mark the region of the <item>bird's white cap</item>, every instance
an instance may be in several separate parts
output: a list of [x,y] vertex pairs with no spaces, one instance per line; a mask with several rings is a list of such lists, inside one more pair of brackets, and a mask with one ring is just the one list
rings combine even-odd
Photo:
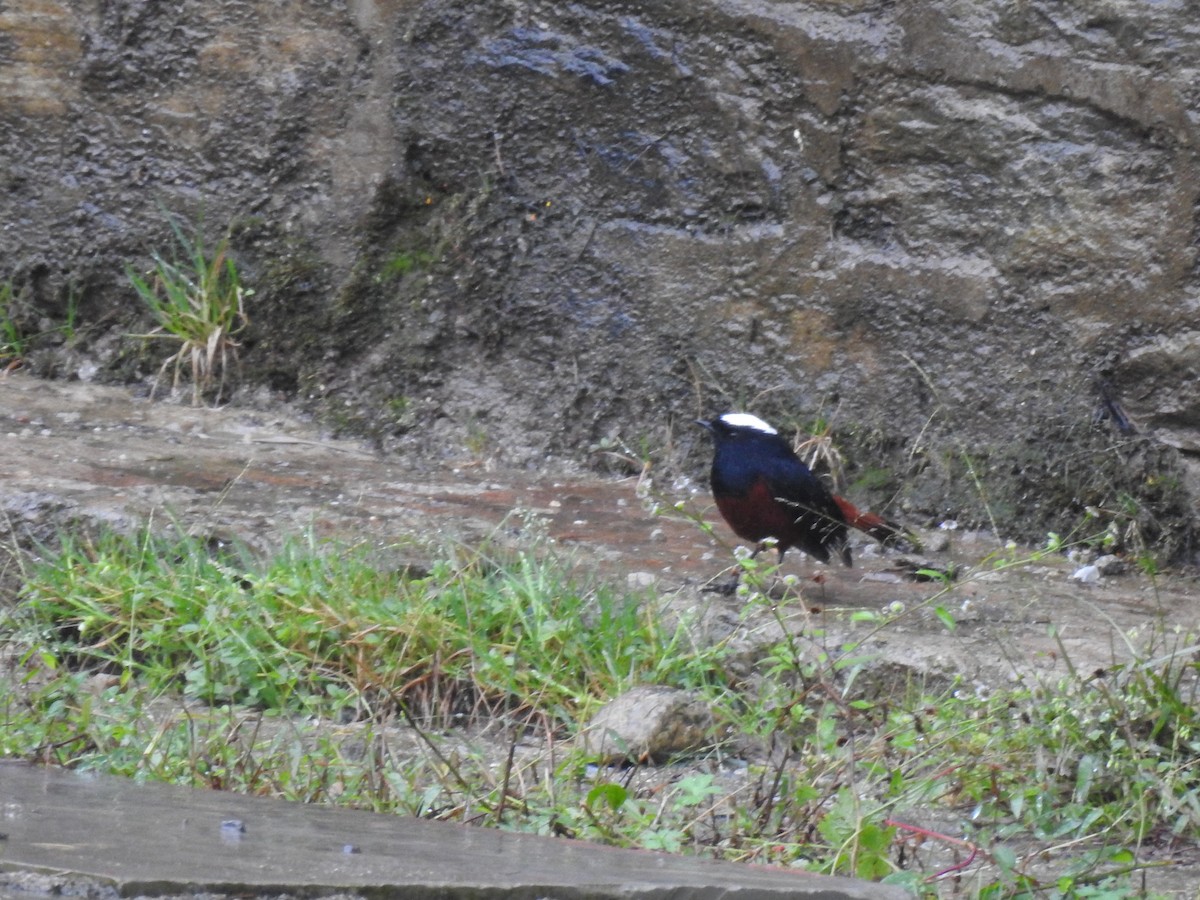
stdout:
[[719,417],[720,421],[732,427],[753,429],[764,433],[773,435],[778,434],[777,430],[756,416],[746,413],[726,413]]

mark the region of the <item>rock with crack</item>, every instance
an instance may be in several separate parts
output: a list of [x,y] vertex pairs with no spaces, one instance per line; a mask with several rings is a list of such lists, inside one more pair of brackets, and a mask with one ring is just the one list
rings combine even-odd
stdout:
[[673,756],[696,751],[708,744],[714,724],[712,712],[707,705],[693,694],[679,689],[660,686],[640,686],[632,689],[616,698],[600,710],[583,729],[577,740],[589,754],[594,754],[600,764],[615,764],[625,762],[661,762]]

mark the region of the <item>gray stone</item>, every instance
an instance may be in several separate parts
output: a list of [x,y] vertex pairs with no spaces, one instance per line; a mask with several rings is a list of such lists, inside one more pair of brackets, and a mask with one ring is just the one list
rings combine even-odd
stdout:
[[664,761],[672,756],[697,750],[711,742],[714,722],[711,711],[705,703],[687,691],[661,686],[638,686],[617,697],[602,708],[581,731],[579,741],[604,764],[622,761]]
[[0,761],[3,839],[0,898],[72,895],[96,898],[212,894],[311,896],[334,895],[421,898],[561,898],[565,900],[612,898],[821,898],[827,900],[898,900],[908,895],[900,889],[839,878],[827,878],[799,872],[625,850],[488,829],[102,777]]

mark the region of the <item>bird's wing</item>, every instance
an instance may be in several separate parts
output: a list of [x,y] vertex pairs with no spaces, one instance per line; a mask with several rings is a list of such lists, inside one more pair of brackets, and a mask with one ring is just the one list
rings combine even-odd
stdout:
[[841,510],[834,500],[832,495],[820,478],[798,459],[772,458],[762,467],[765,477],[774,497],[781,502],[797,509],[797,519],[806,510],[836,522],[845,521]]

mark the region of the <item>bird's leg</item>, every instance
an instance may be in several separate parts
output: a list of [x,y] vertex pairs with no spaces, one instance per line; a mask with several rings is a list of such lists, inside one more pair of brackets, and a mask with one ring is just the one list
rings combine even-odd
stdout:
[[[726,569],[714,576],[700,588],[700,593],[715,593],[725,596],[730,596],[735,593],[740,582],[740,577],[742,570],[741,565],[735,565]],[[732,577],[726,581],[721,582],[717,580],[732,572]]]
[[[731,595],[735,593],[740,583],[745,566],[739,562],[715,576],[701,588],[702,592],[718,593],[724,595]],[[753,560],[770,545],[772,541],[762,541],[756,547],[745,559],[746,561]],[[728,572],[732,572],[732,577],[726,582],[718,584],[717,579]]]

